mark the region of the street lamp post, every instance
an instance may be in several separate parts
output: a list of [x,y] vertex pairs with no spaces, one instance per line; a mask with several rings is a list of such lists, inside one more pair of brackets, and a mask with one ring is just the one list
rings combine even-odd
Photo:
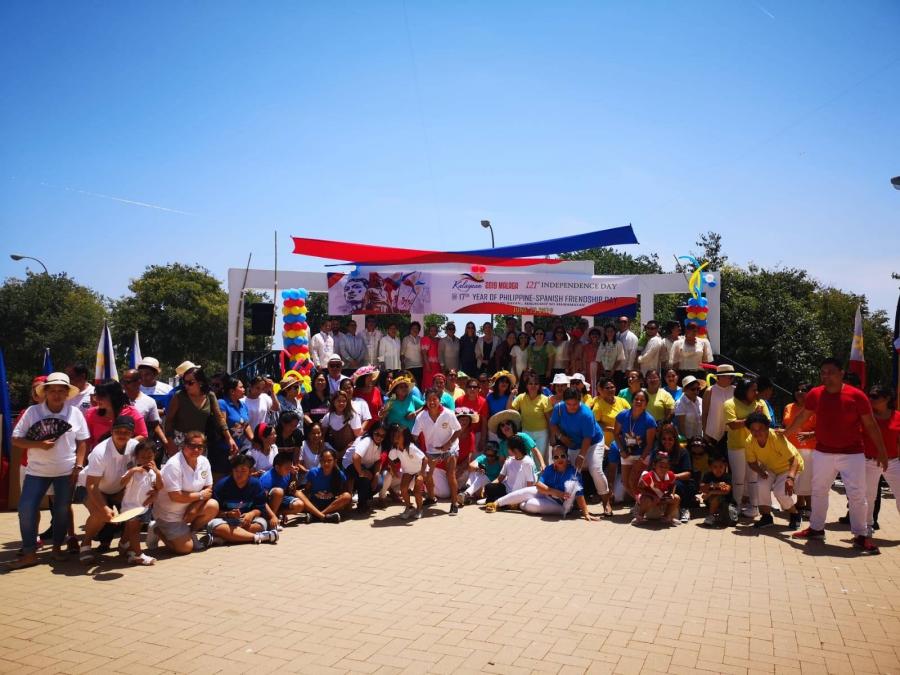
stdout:
[[900,176],[897,176],[891,179],[891,183],[895,189],[900,190]]
[[40,259],[30,256],[21,255],[17,254],[10,254],[10,258],[15,261],[28,260],[32,260],[40,264],[44,268],[44,273],[49,276],[49,272],[47,267]]

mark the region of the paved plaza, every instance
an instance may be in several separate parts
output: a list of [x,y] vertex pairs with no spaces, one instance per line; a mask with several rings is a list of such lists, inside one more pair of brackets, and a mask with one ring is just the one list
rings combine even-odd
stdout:
[[[113,553],[87,570],[76,558],[0,576],[0,673],[306,672],[313,673],[487,672],[504,673],[660,672],[787,673],[900,673],[900,521],[892,499],[885,499],[882,514],[882,555],[862,559],[851,552],[849,531],[839,525],[829,530],[827,543],[793,544],[780,526],[758,536],[749,529],[709,531],[692,522],[673,529],[640,529],[627,525],[624,509],[613,522],[556,521],[514,512],[489,514],[471,505],[451,519],[444,504],[410,525],[399,519],[400,506],[391,506],[369,519],[286,528],[279,544],[220,548],[182,558],[162,557],[154,568],[129,568]],[[12,559],[19,542],[16,513],[2,513],[0,521],[3,560]],[[833,495],[831,520],[842,514],[844,497]]]

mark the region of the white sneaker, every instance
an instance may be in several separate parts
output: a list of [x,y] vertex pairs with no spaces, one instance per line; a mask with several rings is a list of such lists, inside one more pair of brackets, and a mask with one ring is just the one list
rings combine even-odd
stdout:
[[680,523],[688,523],[690,520],[690,512],[687,508],[682,508],[680,514]]
[[486,498],[482,498],[482,499],[477,500],[476,505],[480,506],[484,506],[487,502]]
[[401,515],[400,517],[405,520],[409,520],[416,513],[416,509],[412,506],[408,506]]
[[755,518],[758,514],[757,508],[751,504],[744,504],[741,509],[741,513],[744,517],[751,518]]
[[149,522],[145,542],[145,547],[149,549],[158,547],[159,543],[159,535],[156,530],[156,520]]

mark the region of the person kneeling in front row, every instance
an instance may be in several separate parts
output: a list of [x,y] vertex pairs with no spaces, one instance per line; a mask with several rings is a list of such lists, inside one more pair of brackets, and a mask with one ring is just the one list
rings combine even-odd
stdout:
[[789,514],[789,530],[799,530],[800,517],[793,498],[796,475],[803,470],[804,460],[794,446],[788,441],[783,432],[776,432],[769,427],[771,423],[768,417],[761,413],[752,413],[746,418],[745,423],[750,432],[751,437],[745,450],[746,460],[751,470],[755,471],[759,477],[757,483],[759,508],[761,516],[752,526],[757,529],[774,525],[771,513],[771,495],[773,492],[782,509]]
[[309,523],[311,518],[306,512],[306,506],[297,489],[297,481],[293,465],[293,452],[279,452],[274,457],[273,466],[259,477],[260,484],[266,493],[269,507],[273,513],[281,519],[281,525],[286,524],[288,516],[299,515],[299,522]]
[[268,506],[265,493],[258,478],[252,476],[254,460],[246,454],[237,454],[230,459],[231,475],[223,478],[216,483],[213,492],[215,498],[219,505],[219,514],[207,524],[208,533],[212,538],[211,545],[226,543],[237,544],[277,543],[279,536],[277,529],[277,518]]

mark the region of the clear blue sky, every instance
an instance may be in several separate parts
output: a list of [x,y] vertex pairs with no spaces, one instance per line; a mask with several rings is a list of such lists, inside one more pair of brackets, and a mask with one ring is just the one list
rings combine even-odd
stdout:
[[[900,174],[900,12],[899,2],[437,2],[52,2],[7,0],[0,5],[0,164],[0,224],[4,241],[0,278],[25,272],[6,252],[33,254],[107,295],[119,296],[148,263],[200,262],[221,278],[253,251],[255,266],[270,266],[272,229],[281,232],[281,267],[317,270],[322,262],[289,255],[291,234],[438,249],[487,246],[489,239],[478,220],[491,218],[501,245],[633,223],[641,243],[629,252],[660,252],[664,262],[693,248],[697,233],[711,229],[723,233],[727,254],[736,262],[801,267],[826,283],[869,296],[872,306],[893,312],[897,286],[889,272],[900,271],[900,192],[890,189],[889,177]],[[85,193],[109,196],[172,209],[148,208]]]

